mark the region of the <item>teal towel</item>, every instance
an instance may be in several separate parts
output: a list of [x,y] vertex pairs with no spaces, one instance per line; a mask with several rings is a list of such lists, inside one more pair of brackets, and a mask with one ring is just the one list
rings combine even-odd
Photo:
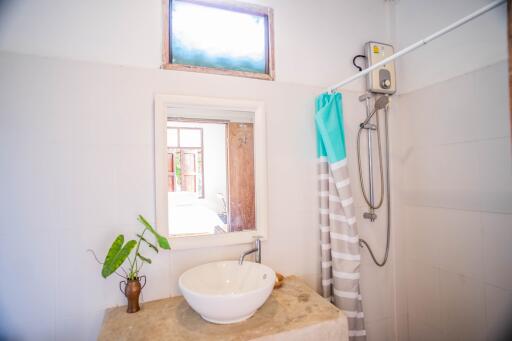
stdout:
[[317,151],[318,157],[327,157],[330,164],[342,160],[346,159],[346,152],[342,105],[341,101],[342,97],[341,93],[328,94],[330,93],[325,93],[317,97],[316,102],[316,111],[315,118],[317,134]]

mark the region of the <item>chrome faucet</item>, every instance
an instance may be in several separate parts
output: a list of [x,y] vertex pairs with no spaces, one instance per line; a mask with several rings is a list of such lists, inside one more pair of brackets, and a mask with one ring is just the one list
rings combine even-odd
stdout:
[[261,240],[258,238],[256,238],[255,243],[255,247],[241,254],[239,261],[239,264],[242,265],[245,257],[250,254],[255,253],[255,260],[257,263],[261,263]]

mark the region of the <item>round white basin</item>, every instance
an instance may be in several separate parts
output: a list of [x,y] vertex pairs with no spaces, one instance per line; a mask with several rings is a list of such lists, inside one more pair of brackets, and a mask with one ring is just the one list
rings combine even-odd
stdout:
[[247,261],[240,265],[238,261],[222,261],[202,265],[189,269],[179,277],[179,286],[182,293],[189,305],[206,320],[213,323],[222,324],[236,323],[247,319],[253,315],[259,307],[263,305],[271,293],[275,282],[275,274],[273,270],[264,265]]

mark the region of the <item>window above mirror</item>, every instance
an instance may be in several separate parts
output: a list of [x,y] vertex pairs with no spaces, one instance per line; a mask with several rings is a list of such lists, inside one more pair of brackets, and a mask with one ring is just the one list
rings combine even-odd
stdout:
[[274,80],[273,32],[273,14],[270,8],[236,2],[204,0],[164,0],[164,35],[163,68],[170,69],[221,74]]

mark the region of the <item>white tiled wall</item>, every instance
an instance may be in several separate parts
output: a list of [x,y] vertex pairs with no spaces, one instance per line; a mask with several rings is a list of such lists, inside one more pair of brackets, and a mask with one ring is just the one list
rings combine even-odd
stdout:
[[[320,256],[318,237],[315,137],[313,118],[315,96],[323,90],[316,87],[208,75],[140,69],[4,53],[0,53],[0,130],[0,170],[3,180],[0,195],[0,270],[9,280],[0,284],[0,337],[48,340],[90,340],[96,337],[106,307],[122,304],[125,300],[118,288],[118,278],[101,279],[100,269],[86,249],[93,248],[102,256],[116,234],[123,233],[127,237],[139,229],[135,216],[141,212],[151,220],[154,211],[153,180],[153,95],[160,92],[204,96],[246,98],[266,101],[267,109],[267,141],[269,173],[269,239],[263,243],[263,261],[286,275],[293,274],[301,276],[315,289],[319,284]],[[235,259],[247,245],[229,247],[174,251],[159,254],[145,270],[149,280],[143,292],[145,301],[178,294],[177,279],[188,268],[206,262],[224,259]],[[373,264],[364,249],[362,268],[364,305],[369,341],[393,340],[393,262],[381,270]],[[354,183],[361,232],[381,258],[385,243],[385,214],[374,224],[361,219],[363,204],[358,185]],[[365,114],[355,92],[348,92],[344,98],[347,133],[353,135]],[[349,159],[355,177],[355,137],[349,137]]]
[[[507,16],[506,5],[503,4],[497,8],[469,22],[399,60],[400,75],[398,81],[398,91],[405,92],[421,89],[426,85],[436,84],[452,77],[473,71],[481,67],[493,64],[507,58],[506,29]],[[491,2],[490,0],[431,0],[427,1],[394,1],[394,22],[395,48],[401,49],[435,32]]]
[[[361,265],[361,288],[367,333],[369,341],[379,341],[394,340],[393,312],[394,290],[394,270],[393,255],[390,256],[390,260],[385,267],[381,268],[376,266],[371,259],[367,249],[361,249],[362,260]],[[351,184],[356,210],[358,228],[360,234],[371,246],[379,260],[383,258],[386,236],[386,214],[384,208],[378,211],[378,218],[374,223],[362,218],[363,213],[367,211],[367,206],[362,195],[359,182],[357,163],[357,148],[356,144],[359,125],[364,119],[366,115],[364,103],[360,102],[358,98],[360,93],[344,91],[343,98],[344,121],[347,147],[347,155],[351,178]],[[362,137],[362,158],[363,168],[366,172],[366,142]],[[380,181],[376,178],[377,195],[380,195],[379,191]],[[377,160],[377,151],[375,147],[373,159]]]
[[[439,255],[438,250],[433,251],[430,247],[429,239],[420,240],[424,238],[434,239],[440,249],[441,245],[437,236],[429,236],[428,225],[431,220],[436,218],[424,213],[418,221],[422,223],[425,231],[423,235],[409,236],[401,230],[402,220],[408,220],[406,213],[408,207],[402,203],[404,195],[401,190],[404,178],[408,173],[402,162],[408,155],[403,153],[402,138],[405,133],[402,127],[401,98],[392,97],[389,118],[390,141],[392,214],[391,225],[391,249],[388,263],[382,268],[376,266],[371,259],[366,247],[362,249],[361,282],[365,320],[369,340],[409,340],[408,309],[407,295],[399,295],[407,291],[407,258],[399,256],[405,254],[405,248],[412,248],[407,242],[407,238],[415,238],[418,254],[433,255]],[[362,218],[362,214],[367,210],[367,206],[362,196],[358,177],[356,145],[358,127],[365,115],[364,105],[358,100],[359,93],[343,92],[343,100],[347,147],[349,165],[352,182],[353,195],[356,206],[357,221],[360,235],[369,242],[378,259],[381,260],[384,254],[386,238],[386,218],[385,205],[377,211],[378,218],[374,223]],[[361,145],[363,169],[366,173],[366,141],[363,136]],[[377,176],[375,180],[377,197],[379,195],[380,181]],[[378,159],[377,150],[374,147],[374,160]],[[381,112],[380,119],[382,125],[384,117]],[[425,183],[425,188],[430,188]],[[424,300],[429,300],[425,295]]]
[[402,223],[396,226],[399,235],[396,264],[398,270],[405,270],[405,275],[397,271],[397,283],[405,280],[405,288],[397,284],[397,330],[399,340],[494,340],[504,326],[512,322],[512,179],[512,167],[508,102],[508,62],[503,61],[467,74],[401,96],[395,113],[399,118],[401,131],[400,142],[401,157],[394,160],[397,167],[403,167],[404,176],[401,183]]
[[[127,239],[141,229],[135,217],[141,214],[154,221],[153,99],[154,93],[167,93],[263,100],[267,107],[269,239],[263,243],[263,261],[277,271],[302,276],[315,289],[320,283],[320,254],[318,235],[315,139],[313,119],[314,98],[322,89],[315,87],[182,72],[172,72],[0,53],[0,172],[2,180],[0,195],[0,270],[4,279],[0,285],[0,339],[43,340],[95,340],[106,308],[124,303],[125,299],[118,288],[119,278],[113,276],[104,281],[100,274],[100,267],[86,249],[95,249],[102,258],[116,234],[123,233]],[[224,259],[236,259],[249,245],[174,251],[150,255],[154,262],[143,270],[149,281],[143,292],[146,301],[178,294],[177,279],[188,268],[206,262]]]

